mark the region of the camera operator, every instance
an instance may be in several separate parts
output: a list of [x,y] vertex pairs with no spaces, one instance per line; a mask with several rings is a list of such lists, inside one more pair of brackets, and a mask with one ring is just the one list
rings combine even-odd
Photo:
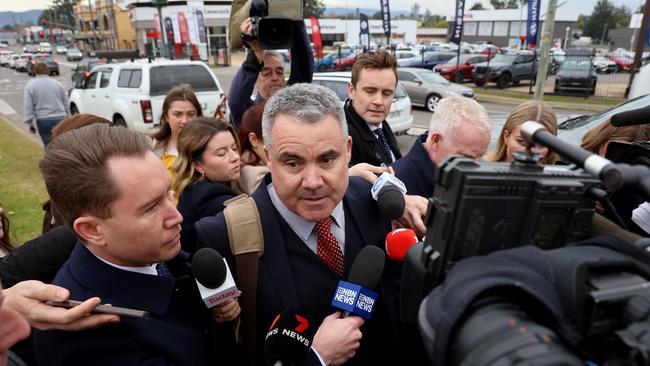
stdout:
[[[244,19],[240,27],[243,39],[249,39],[244,43],[251,49],[241,68],[233,78],[228,96],[228,102],[231,114],[231,124],[238,129],[244,112],[253,105],[267,100],[279,90],[285,87],[283,59],[281,55],[275,52],[262,50],[256,40],[249,40],[254,37],[252,18]],[[313,54],[305,28],[304,22],[294,22],[294,38],[291,49],[291,71],[288,84],[301,83],[311,83],[313,74]],[[255,86],[257,86],[257,94],[254,101],[250,100]]]

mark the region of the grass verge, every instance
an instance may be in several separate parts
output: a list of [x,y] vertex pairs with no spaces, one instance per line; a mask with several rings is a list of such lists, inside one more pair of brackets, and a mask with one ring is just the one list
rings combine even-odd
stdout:
[[13,238],[16,243],[21,244],[25,241],[40,235],[41,231],[43,214],[42,205],[47,198],[45,186],[38,167],[38,163],[43,154],[43,149],[37,144],[11,126],[8,121],[0,116],[0,200],[10,221],[11,229],[14,234]]
[[[614,106],[624,101],[624,99],[598,99],[591,97],[590,98],[566,96],[548,95],[544,95],[544,101],[549,102],[569,103],[574,104],[597,105]],[[533,99],[531,94],[509,91],[505,90],[485,89],[477,86],[474,90],[475,94],[482,95],[486,95],[527,100]]]

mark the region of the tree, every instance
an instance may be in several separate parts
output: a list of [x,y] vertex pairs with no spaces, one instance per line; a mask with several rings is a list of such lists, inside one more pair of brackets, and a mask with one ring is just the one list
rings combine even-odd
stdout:
[[605,33],[609,30],[621,27],[625,27],[629,24],[631,13],[629,9],[625,6],[617,7],[609,0],[598,0],[594,7],[591,16],[584,18],[584,25],[580,24],[582,23],[580,17],[578,20],[578,26],[582,25],[583,35],[592,37],[592,39],[597,40],[603,39],[607,41],[607,35]]
[[419,18],[420,6],[416,1],[412,6],[411,9],[411,15],[414,19],[418,19]]
[[313,16],[317,18],[321,18],[325,11],[325,6],[322,0],[304,0],[304,17],[307,18]]
[[42,24],[43,19],[44,20],[49,23],[59,24],[73,30],[73,26],[75,23],[73,6],[79,2],[79,0],[54,0],[51,6],[45,9],[38,19],[38,24]]
[[482,3],[480,1],[475,3],[474,3],[470,9],[471,10],[486,10]]
[[519,0],[490,0],[491,5],[496,9],[514,9],[518,8],[518,6]]
[[15,25],[11,25],[7,24],[8,25],[4,25],[2,29],[5,30],[15,30]]

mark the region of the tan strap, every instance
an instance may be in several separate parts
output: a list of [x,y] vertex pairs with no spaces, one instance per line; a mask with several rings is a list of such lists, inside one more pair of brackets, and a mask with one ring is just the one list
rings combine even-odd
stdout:
[[236,337],[243,344],[245,351],[247,364],[252,366],[257,365],[256,326],[256,298],[257,288],[258,258],[255,252],[241,254],[236,256],[237,268],[237,283],[243,291],[239,299],[239,303],[241,308],[241,326]]
[[224,214],[228,232],[229,241],[232,253],[236,256],[243,253],[258,252],[258,257],[262,256],[264,249],[263,245],[264,241],[261,223],[257,206],[252,198],[243,194],[223,202],[225,206]]

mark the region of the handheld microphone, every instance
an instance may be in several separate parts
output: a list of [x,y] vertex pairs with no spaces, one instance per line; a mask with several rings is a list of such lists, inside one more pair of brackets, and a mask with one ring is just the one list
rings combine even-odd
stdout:
[[407,252],[412,246],[418,242],[418,238],[416,234],[413,230],[405,228],[398,228],[388,233],[386,237],[386,252],[389,258],[394,261],[404,261]]
[[264,358],[267,365],[279,366],[284,365],[302,365],[304,359],[309,351],[315,332],[311,317],[307,314],[294,309],[288,309],[277,315],[270,327],[265,339],[264,346]]
[[640,125],[650,123],[650,106],[646,106],[646,107],[619,113],[612,116],[610,120],[612,126],[617,127]]
[[211,248],[202,248],[197,251],[194,256],[192,262],[192,270],[196,279],[198,288],[202,299],[207,307],[211,308],[227,301],[238,297],[241,293],[237,288],[225,259],[215,250]]
[[343,310],[342,318],[348,317],[351,314],[360,316],[366,319],[370,319],[378,294],[371,290],[375,288],[382,274],[385,262],[385,255],[383,251],[376,246],[366,245],[360,252],[353,262],[348,279],[349,282],[343,281],[339,281],[337,289],[332,300],[331,305],[339,309]]
[[405,204],[404,195],[408,192],[403,182],[394,176],[384,171],[379,177],[371,189],[371,194],[373,198],[377,203],[379,209],[382,215],[392,220],[398,219],[404,214],[405,208]]

